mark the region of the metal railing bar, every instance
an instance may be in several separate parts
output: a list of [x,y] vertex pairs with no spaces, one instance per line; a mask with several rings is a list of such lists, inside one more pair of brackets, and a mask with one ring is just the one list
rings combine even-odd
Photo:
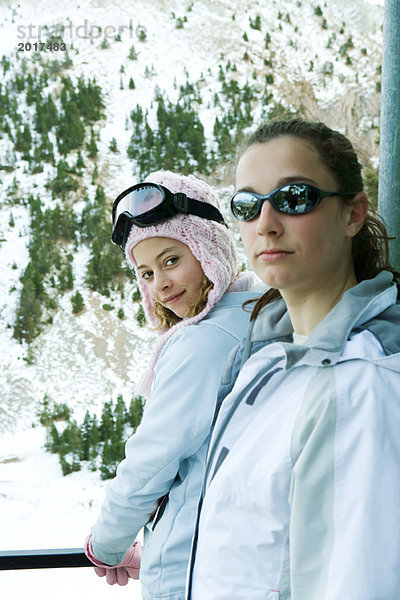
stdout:
[[65,549],[42,549],[24,550],[0,551],[0,570],[42,569],[64,568],[79,567],[88,567],[93,565],[86,556],[82,548],[69,548]]

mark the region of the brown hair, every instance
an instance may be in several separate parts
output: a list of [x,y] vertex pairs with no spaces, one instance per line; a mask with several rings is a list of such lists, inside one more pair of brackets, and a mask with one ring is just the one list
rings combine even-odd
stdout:
[[[173,311],[165,307],[161,303],[154,301],[154,313],[159,321],[158,329],[165,327],[169,329],[182,320],[182,318],[177,316]],[[206,306],[209,292],[213,287],[214,284],[206,277],[205,278],[200,289],[200,298],[193,306],[189,306],[188,313],[185,318],[193,317],[199,314]]]
[[[249,136],[240,153],[239,158],[245,150],[254,144],[268,142],[278,137],[284,136],[296,138],[309,143],[316,149],[325,165],[338,182],[339,192],[352,192],[356,194],[363,191],[362,168],[351,142],[343,135],[337,131],[331,129],[322,122],[309,122],[299,118],[290,118],[270,121],[258,127],[256,131]],[[387,270],[393,273],[396,281],[400,282],[400,275],[390,266],[388,243],[389,239],[384,222],[369,204],[367,216],[361,229],[352,240],[352,256],[355,275],[358,282],[375,277],[381,270]],[[252,319],[256,318],[262,308],[271,301],[280,297],[280,292],[276,289],[270,289],[256,302],[252,314]],[[343,202],[351,204],[352,200],[343,198]]]

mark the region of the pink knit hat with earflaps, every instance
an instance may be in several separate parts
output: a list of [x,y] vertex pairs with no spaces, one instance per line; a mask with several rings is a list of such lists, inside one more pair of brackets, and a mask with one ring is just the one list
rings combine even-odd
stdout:
[[[213,287],[208,293],[206,306],[200,313],[193,317],[185,318],[169,329],[165,328],[157,330],[161,335],[151,360],[151,364],[139,384],[137,391],[149,397],[154,376],[154,368],[161,350],[167,341],[180,327],[198,322],[206,316],[212,308],[221,298],[236,277],[238,272],[237,257],[233,239],[227,227],[214,221],[189,214],[178,214],[170,219],[161,223],[147,227],[132,226],[125,247],[126,258],[135,271],[142,298],[144,309],[148,321],[156,327],[160,324],[154,313],[154,304],[145,281],[137,271],[137,266],[132,251],[139,242],[145,239],[155,237],[165,237],[180,241],[188,246],[194,256],[199,262],[207,278],[213,283]],[[144,181],[163,185],[174,193],[184,193],[189,197],[212,205],[220,210],[218,196],[212,187],[192,175],[186,176],[162,170],[148,175]]]

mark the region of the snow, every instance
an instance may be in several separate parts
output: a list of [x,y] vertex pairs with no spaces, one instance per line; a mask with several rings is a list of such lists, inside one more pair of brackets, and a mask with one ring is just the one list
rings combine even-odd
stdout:
[[[7,433],[0,437],[0,506],[1,510],[0,545],[1,550],[11,550],[41,548],[82,548],[84,541],[101,503],[106,483],[100,480],[98,475],[86,469],[63,478],[57,457],[42,451],[45,440],[44,428],[38,427],[15,434]],[[9,590],[14,598],[39,597],[43,600],[53,600],[56,591],[57,598],[70,600],[72,596],[84,597],[85,593],[95,594],[99,598],[110,598],[114,591],[103,579],[99,579],[90,568],[66,569],[8,572],[0,571],[0,590]],[[140,582],[130,581],[127,588],[119,588],[122,599],[129,594],[131,599],[140,598]]]
[[92,597],[98,600],[126,600],[137,600],[141,598],[140,585],[138,581],[130,580],[127,586],[108,586],[104,578],[98,578],[92,569],[88,568],[67,569],[12,571],[0,573],[0,588],[3,593],[18,600],[22,600],[26,598],[39,598],[43,600],[71,600],[71,598],[85,598]]
[[[15,65],[24,57],[30,68],[32,55],[25,49],[16,60],[17,43],[37,41],[39,27],[66,25],[65,38],[74,67],[67,72],[73,78],[94,78],[103,87],[107,119],[95,124],[94,131],[100,135],[98,169],[109,202],[135,179],[126,151],[130,139],[129,116],[136,103],[149,110],[149,118],[154,118],[154,91],[157,85],[173,101],[181,84],[199,82],[203,100],[199,109],[208,139],[211,135],[216,112],[212,100],[216,90],[219,64],[237,63],[236,80],[263,83],[267,71],[264,59],[272,56],[274,83],[271,87],[275,101],[299,103],[303,98],[311,117],[326,119],[332,125],[360,137],[367,152],[377,162],[376,127],[379,123],[379,96],[376,92],[377,69],[381,59],[383,0],[328,0],[320,3],[292,0],[218,0],[200,0],[183,4],[177,0],[84,0],[67,4],[58,0],[0,0],[0,55],[12,55]],[[57,402],[67,402],[79,423],[87,410],[100,411],[103,403],[122,394],[128,404],[136,384],[147,363],[156,334],[138,326],[135,317],[139,305],[130,302],[136,284],[126,283],[124,300],[115,293],[109,300],[84,288],[85,270],[90,250],[82,244],[73,254],[74,290],[61,297],[53,322],[34,342],[30,351],[11,336],[21,283],[20,278],[28,262],[29,214],[24,203],[9,205],[14,176],[18,182],[17,198],[40,194],[46,206],[53,203],[44,185],[53,173],[47,164],[43,174],[27,175],[22,160],[12,173],[0,172],[0,270],[2,278],[0,300],[0,549],[81,547],[101,504],[105,483],[87,468],[63,478],[57,457],[43,451],[45,431],[38,423],[37,410],[44,395]],[[117,594],[140,598],[140,583],[132,582],[125,588],[113,588],[95,576],[91,569],[0,573],[0,590],[19,599],[35,593],[44,600],[94,594],[100,599]],[[224,215],[228,213],[226,200],[232,187],[228,169],[219,173]],[[71,310],[71,295],[79,288],[85,300],[85,310],[76,317]],[[336,51],[351,36],[354,42],[349,65]],[[320,4],[329,27],[325,31],[321,26],[322,18],[314,16],[314,6]],[[7,164],[8,145],[0,137],[0,164]],[[262,32],[252,29],[248,24],[258,13],[262,19]],[[334,64],[333,76],[325,76],[321,69],[328,60]],[[95,188],[90,182],[90,173],[84,175],[90,198],[94,198]],[[119,152],[113,155],[108,149],[111,139],[116,138]],[[267,31],[271,34],[270,54],[265,49],[264,38]],[[128,60],[129,49],[133,44],[139,60]],[[146,42],[138,41],[139,28],[146,28]],[[113,312],[101,309],[105,301],[115,304]],[[176,27],[178,16],[188,18],[182,29]],[[125,310],[125,320],[116,316],[120,306]],[[79,213],[83,208],[83,199],[73,207]],[[99,47],[106,36],[110,48]],[[121,27],[121,42],[113,37]],[[136,90],[127,88],[132,76]],[[260,120],[260,110],[255,110],[254,121]],[[242,60],[245,50],[250,56],[249,62]],[[247,261],[239,245],[241,263]],[[329,49],[331,35],[337,38]],[[11,213],[15,224],[9,225]],[[242,39],[246,31],[249,42]]]

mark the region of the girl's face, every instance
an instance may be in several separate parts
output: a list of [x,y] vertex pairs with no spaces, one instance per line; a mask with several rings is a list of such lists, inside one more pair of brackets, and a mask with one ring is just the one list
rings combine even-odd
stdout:
[[136,262],[139,276],[145,280],[153,300],[174,312],[178,317],[183,318],[187,315],[190,308],[198,303],[201,299],[202,287],[205,277],[201,266],[186,244],[174,239],[162,237],[155,237],[143,240],[136,245],[133,250],[133,256]]
[[[354,277],[351,256],[351,238],[360,230],[352,222],[352,208],[345,205],[339,197],[324,198],[315,209],[304,215],[286,215],[275,210],[269,201],[264,201],[260,214],[254,220],[240,223],[240,232],[249,260],[258,276],[268,285],[283,291],[306,293],[323,292],[324,284],[330,285],[334,281],[346,281]],[[305,141],[286,136],[277,138],[265,143],[257,143],[246,149],[239,161],[236,174],[236,190],[249,190],[261,194],[267,194],[285,183],[294,182],[309,183],[325,191],[335,192],[339,187],[333,175],[323,163],[317,150]]]

